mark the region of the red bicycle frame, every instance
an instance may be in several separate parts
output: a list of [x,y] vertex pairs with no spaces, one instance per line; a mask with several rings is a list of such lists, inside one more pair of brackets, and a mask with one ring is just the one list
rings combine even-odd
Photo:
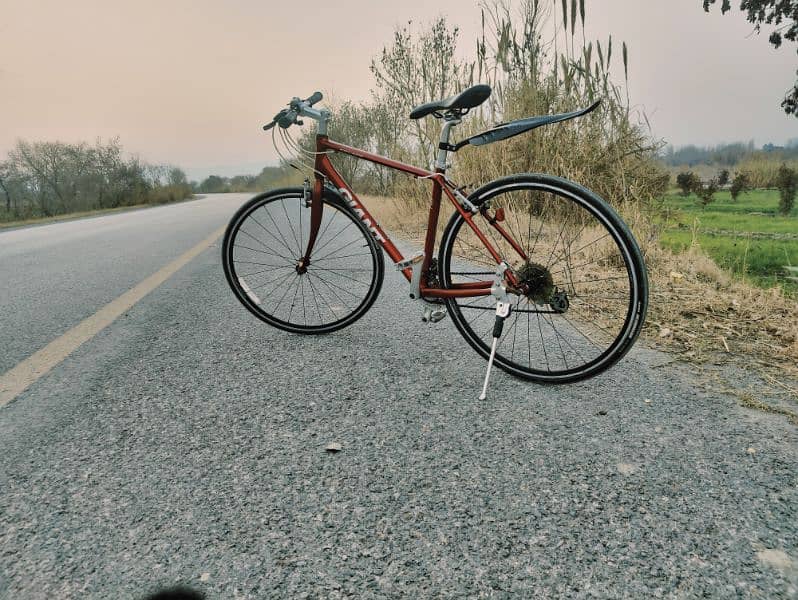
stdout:
[[[447,298],[485,296],[490,294],[493,282],[489,280],[454,284],[450,288],[430,287],[426,281],[434,249],[435,238],[443,193],[448,198],[498,264],[504,260],[474,221],[472,212],[464,208],[456,195],[457,191],[442,169],[430,171],[374,154],[330,140],[326,135],[316,135],[315,179],[311,202],[311,219],[308,245],[301,263],[308,266],[311,262],[311,253],[321,224],[323,207],[322,196],[325,178],[335,186],[344,199],[359,217],[395,264],[403,261],[404,257],[333,165],[328,156],[327,151],[339,152],[412,175],[418,178],[430,179],[432,183],[432,197],[424,245],[424,256],[422,264],[420,293],[422,297]],[[501,218],[487,214],[487,209],[481,209],[489,224],[510,244],[523,260],[528,259],[523,250],[499,223]],[[406,267],[401,271],[409,283],[412,276],[412,268]],[[512,272],[507,271],[506,276],[512,285],[518,284]]]

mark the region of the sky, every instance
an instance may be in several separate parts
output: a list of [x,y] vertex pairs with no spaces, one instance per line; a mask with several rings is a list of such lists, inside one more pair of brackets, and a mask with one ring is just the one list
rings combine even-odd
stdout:
[[[374,82],[368,64],[390,40],[396,27],[411,21],[421,27],[442,15],[460,28],[461,55],[468,55],[481,25],[477,0],[306,0],[302,3],[249,0],[0,0],[0,157],[5,156],[16,140],[73,142],[118,137],[124,148],[150,162],[178,164],[194,179],[211,174],[257,173],[263,164],[275,164],[276,155],[261,127],[293,96],[307,96],[317,90],[340,99],[367,100]],[[784,115],[779,105],[782,95],[795,79],[796,55],[793,43],[776,50],[768,43],[766,32],[757,36],[736,7],[728,15],[704,14],[700,0],[586,0],[586,32],[588,39],[606,39],[611,33],[616,49],[624,39],[630,48],[629,91],[632,104],[648,116],[653,135],[677,146],[690,143],[708,145],[739,140],[781,144],[798,136],[798,119]]]

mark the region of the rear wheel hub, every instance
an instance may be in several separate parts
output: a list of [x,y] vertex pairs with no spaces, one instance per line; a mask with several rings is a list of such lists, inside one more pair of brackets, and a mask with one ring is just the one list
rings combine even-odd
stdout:
[[523,290],[526,297],[537,304],[543,304],[548,303],[555,291],[552,275],[546,267],[536,263],[527,262],[521,268],[516,271],[516,275]]

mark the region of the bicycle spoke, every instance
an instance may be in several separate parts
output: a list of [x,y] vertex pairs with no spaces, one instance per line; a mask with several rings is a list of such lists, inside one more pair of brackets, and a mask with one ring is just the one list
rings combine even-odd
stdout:
[[334,240],[338,239],[341,233],[349,227],[352,226],[352,222],[346,222],[343,227],[326,242],[320,246],[314,248],[314,252],[318,253],[319,252],[328,245]]
[[307,325],[308,324],[307,317],[305,300],[304,283],[304,278],[300,278],[300,284],[302,288],[302,296],[303,316],[303,320],[305,325]]
[[560,230],[557,240],[552,247],[552,251],[548,258],[546,262],[545,269],[549,269],[552,263],[551,262],[552,259],[556,250],[557,244],[562,240],[562,236],[565,230],[565,224]]
[[324,285],[335,297],[341,304],[345,309],[350,310],[354,307],[350,307],[348,303],[340,297],[337,293],[326,281],[326,280],[317,274],[315,278]]
[[[326,282],[332,286],[339,290],[344,292],[356,298],[360,298],[361,296],[360,294],[356,294],[351,291],[348,289],[330,281]],[[319,274],[316,274],[316,277],[319,278]]]
[[[570,342],[568,338],[559,333],[554,325],[553,320],[550,315],[549,319],[550,321],[550,325],[555,332],[562,340],[566,342],[566,343],[583,362],[588,362],[574,347]],[[564,360],[565,360],[564,354],[563,356]]]
[[334,257],[337,253],[353,244],[362,242],[358,239],[354,239],[349,241],[343,245],[338,247],[334,250],[315,259],[320,260],[330,259]]
[[[265,273],[270,272],[281,269],[292,268],[288,266],[278,266],[273,268],[261,270],[262,271],[257,271],[239,275],[242,277],[247,277]],[[267,265],[270,266],[272,265]]]
[[[285,206],[284,200],[281,200],[281,204],[287,223],[295,242],[296,242],[298,255],[301,256],[302,254],[301,244],[297,238],[296,233],[292,224],[292,220],[289,218],[287,210]],[[301,221],[301,207],[300,210],[300,214],[299,218]]]
[[571,328],[583,337],[592,345],[596,348],[600,348],[600,346],[589,337],[579,328],[575,326],[567,316],[562,315],[563,319],[573,327]]
[[[275,305],[275,314],[282,302],[282,301],[291,289],[293,285],[294,280],[292,278],[287,285],[284,292]],[[300,276],[294,272],[294,277],[298,278]]]
[[[246,231],[241,228],[240,232],[246,235],[253,240],[259,244],[267,250],[272,254],[279,257],[289,261],[292,260],[277,252],[270,247],[265,244],[260,240],[259,240]],[[268,253],[238,244],[237,247],[242,247],[252,251],[259,252],[266,254]]]
[[[326,296],[322,295],[321,296],[321,297],[323,301],[327,306],[334,320],[337,320],[338,318],[332,305],[328,301]],[[308,276],[308,280],[311,284],[312,286],[312,279],[309,273]]]
[[[568,249],[572,245],[575,240],[579,237],[587,226],[587,223],[585,223],[571,240],[568,245]],[[570,255],[576,254],[586,247],[590,245],[590,244],[581,248],[574,252],[568,252],[569,256]],[[558,263],[561,255],[558,255],[556,259],[552,261],[550,266]]]
[[543,319],[544,323],[548,324],[554,334],[556,343],[560,351],[561,356],[566,369],[569,368],[567,359],[561,341],[562,336],[556,328],[553,322],[551,315],[544,314]]
[[[538,240],[540,239],[540,235],[542,232],[545,220],[541,219],[540,227],[536,235],[534,244],[533,244],[529,254],[530,258],[533,255],[537,245]],[[531,233],[531,216],[530,218],[529,224],[530,228],[529,230]],[[529,236],[528,237],[528,244],[530,243]]]
[[[362,281],[350,276],[338,273],[337,272],[337,276],[353,281],[362,285],[370,286],[370,282],[366,282]],[[318,270],[330,272],[334,272],[333,270],[312,266],[309,269],[309,273],[312,269],[314,272]]]
[[[261,231],[262,230],[276,242],[286,250],[289,254],[293,254],[292,250],[286,245],[284,241],[276,236],[268,229],[252,214],[250,217],[253,222],[260,227]],[[277,233],[280,234],[279,230],[275,223],[275,228],[277,229]],[[268,218],[271,218],[267,211],[266,210]],[[243,228],[239,230],[243,232]]]
[[520,315],[518,311],[519,305],[520,307],[521,297],[519,296],[515,306],[516,313],[511,329],[513,332],[513,338],[511,354],[511,358],[514,357],[515,348],[517,335],[517,326]]
[[261,288],[272,283],[278,282],[288,278],[291,274],[295,274],[295,270],[290,270],[292,271],[285,275],[279,274],[274,278],[256,285],[250,286],[253,291]]
[[593,279],[577,282],[580,285],[584,285],[601,282],[619,280],[629,280],[628,276],[624,275],[619,276],[596,279]]
[[[495,266],[495,259],[491,262],[481,258],[469,256],[467,251],[466,253],[464,250],[462,258],[469,261],[476,261],[486,265]],[[478,252],[483,252],[487,253],[487,250],[483,247],[481,250],[475,246],[464,240],[458,238],[457,243],[461,244],[461,250],[463,245],[467,246],[473,251]]]
[[318,313],[319,317],[319,322],[322,323],[324,322],[318,303],[317,298],[317,294],[313,285],[312,280],[308,276],[308,283],[313,291],[313,295],[312,297]]
[[[282,241],[279,239],[265,227],[255,218],[253,213],[250,217],[263,231],[278,243],[282,245],[291,255],[293,251]],[[279,230],[275,223],[275,229],[276,227],[279,235]],[[267,216],[270,216],[267,211]],[[274,223],[273,218],[272,221]]]
[[[580,268],[594,263],[600,260],[607,258],[608,257],[604,257],[600,256],[590,261],[581,264],[575,267],[572,267],[572,270]],[[585,246],[576,252],[580,252],[584,248],[589,246],[599,241],[604,238],[600,238],[600,239],[590,243]],[[562,268],[561,270],[552,273],[561,273],[565,271]],[[608,236],[610,234],[606,234],[604,237]]]
[[301,284],[301,277],[299,277],[296,285],[294,294],[291,301],[289,312],[287,319],[290,322],[296,300]]
[[[276,266],[267,263],[263,263],[250,261],[236,260],[235,263],[238,264],[249,264],[265,266],[271,267],[272,266]],[[283,268],[293,268],[293,266],[286,266]]]
[[326,262],[330,260],[341,260],[346,258],[365,257],[370,257],[372,253],[360,253],[344,255],[340,255],[330,259],[325,259],[321,261],[314,258],[312,262],[315,263],[322,262]]
[[[285,238],[282,233],[280,228],[272,216],[269,210],[264,207],[262,208],[271,221],[274,226],[277,233],[282,241],[284,247],[288,250],[289,254],[293,254],[293,251]],[[252,218],[257,223],[253,213]],[[269,232],[264,226],[263,230]]]
[[326,232],[332,223],[334,222],[335,218],[338,214],[339,210],[333,210],[331,218],[327,220],[327,222],[323,229],[321,229],[317,236],[317,242],[323,239]]
[[530,328],[530,324],[531,318],[529,314],[527,314],[527,332],[528,354],[528,364],[532,365],[531,352],[531,343]]

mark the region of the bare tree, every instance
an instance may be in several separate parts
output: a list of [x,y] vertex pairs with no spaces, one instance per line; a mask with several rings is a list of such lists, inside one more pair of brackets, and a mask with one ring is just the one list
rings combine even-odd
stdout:
[[33,143],[18,141],[4,162],[0,163],[0,189],[5,196],[6,218],[10,215],[13,206],[14,216],[49,216],[60,213],[151,202],[166,202],[191,196],[191,190],[182,171],[173,166],[143,164],[136,158],[125,158],[118,139],[104,143],[98,140],[93,146],[85,143],[67,144],[56,142],[41,142]]
[[2,189],[6,199],[6,210],[9,214],[11,212],[12,196],[8,189],[5,179],[7,178],[6,167],[5,163],[0,163],[0,189]]

